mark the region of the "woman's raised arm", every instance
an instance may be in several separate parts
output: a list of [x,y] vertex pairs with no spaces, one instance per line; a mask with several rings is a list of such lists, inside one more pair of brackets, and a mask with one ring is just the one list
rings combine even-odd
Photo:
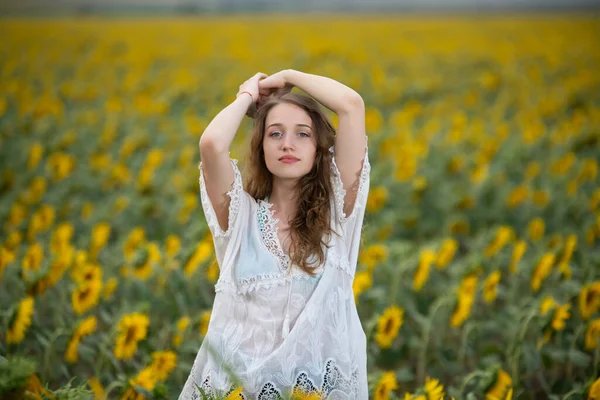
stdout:
[[347,217],[351,214],[356,196],[356,190],[365,155],[366,145],[365,118],[365,106],[362,97],[353,89],[333,79],[327,77],[305,73],[291,69],[287,69],[274,74],[259,82],[259,88],[264,89],[271,89],[288,85],[296,86],[338,115],[338,127],[335,145],[335,159],[341,176],[342,184],[346,192],[344,203],[344,212]]
[[[200,138],[199,144],[200,156],[202,164],[202,171],[207,193],[216,215],[220,226],[223,231],[227,231],[228,227],[229,205],[229,198],[226,193],[231,190],[234,180],[234,174],[229,155],[229,149],[242,120],[248,109],[259,97],[258,80],[267,76],[261,73],[257,73],[241,85],[235,100],[216,115],[206,128]],[[251,95],[242,92],[249,91]]]

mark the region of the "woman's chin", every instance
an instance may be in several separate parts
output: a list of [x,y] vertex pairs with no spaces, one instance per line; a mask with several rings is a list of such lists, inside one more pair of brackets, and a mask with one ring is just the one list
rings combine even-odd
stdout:
[[306,175],[310,171],[305,171],[301,169],[291,165],[284,165],[270,171],[273,175],[273,176],[279,179],[292,180],[296,180],[301,178]]

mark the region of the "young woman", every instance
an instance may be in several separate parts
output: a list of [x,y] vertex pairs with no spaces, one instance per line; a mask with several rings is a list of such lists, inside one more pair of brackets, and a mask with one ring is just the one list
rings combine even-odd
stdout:
[[[370,167],[367,149],[364,102],[357,92],[333,79],[294,70],[284,70],[270,76],[258,73],[241,84],[236,99],[213,119],[200,138],[200,192],[204,213],[213,238],[220,274],[215,286],[216,294],[208,330],[179,399],[202,399],[200,388],[208,394],[224,395],[232,393],[237,383],[244,388],[236,399],[280,399],[296,394],[316,394],[319,399],[367,399],[366,338],[357,313],[352,287],[369,184]],[[229,158],[229,148],[243,118],[246,113],[255,119],[246,167],[245,186],[235,160]],[[339,123],[337,133],[318,103],[337,113]],[[310,96],[291,93],[291,87],[297,87]]]

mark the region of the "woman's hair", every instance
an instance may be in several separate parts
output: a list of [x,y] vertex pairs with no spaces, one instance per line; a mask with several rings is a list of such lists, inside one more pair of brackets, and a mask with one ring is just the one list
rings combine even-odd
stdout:
[[[261,103],[253,114],[254,124],[246,166],[246,191],[257,200],[262,200],[272,192],[273,176],[266,166],[263,144],[267,115],[272,108],[278,104],[283,103],[293,104],[305,110],[312,120],[313,129],[316,139],[316,150],[315,161],[311,171],[301,178],[298,183],[297,212],[290,224],[291,233],[290,260],[310,275],[314,275],[311,269],[323,263],[325,259],[323,246],[327,247],[332,231],[330,223],[330,200],[333,194],[330,177],[330,164],[329,149],[334,143],[335,129],[321,108],[318,102],[310,97],[294,93],[280,92]],[[309,262],[310,257],[316,264]]]

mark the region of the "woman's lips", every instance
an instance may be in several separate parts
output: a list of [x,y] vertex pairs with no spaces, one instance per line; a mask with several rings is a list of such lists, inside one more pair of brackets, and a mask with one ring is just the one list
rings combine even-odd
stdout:
[[296,158],[292,158],[284,157],[282,158],[279,159],[279,160],[284,163],[294,163],[300,160]]

